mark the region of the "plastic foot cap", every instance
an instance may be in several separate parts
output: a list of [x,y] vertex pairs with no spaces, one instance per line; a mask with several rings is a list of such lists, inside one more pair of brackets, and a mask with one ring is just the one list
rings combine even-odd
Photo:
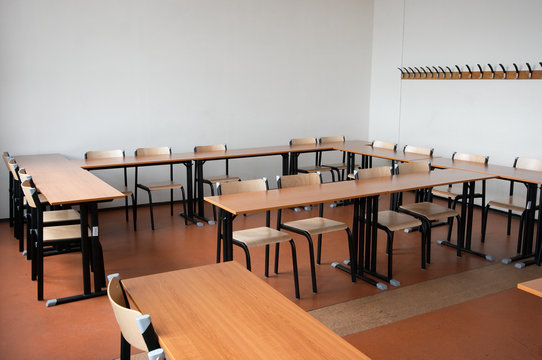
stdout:
[[47,300],[46,303],[46,307],[56,306],[55,305],[57,304],[57,300],[55,299],[50,299],[52,300]]
[[400,282],[398,280],[392,279],[391,278],[390,283],[391,285],[395,287],[400,286]]
[[491,261],[495,261],[495,257],[491,255],[487,255],[485,256],[486,260]]
[[350,261],[351,260],[347,259],[342,262],[346,265],[350,265]]
[[211,220],[209,220],[208,223],[210,225],[215,225],[215,221]]
[[380,290],[387,290],[387,286],[383,283],[379,282],[376,285],[376,287]]
[[516,263],[514,266],[516,267],[514,268],[521,269],[525,268],[525,263],[521,262],[520,263]]
[[437,244],[441,245],[444,241],[442,240],[437,240]]
[[310,206],[306,206],[304,207],[305,211],[309,211],[313,208]]
[[512,262],[510,258],[504,258],[506,259],[502,259],[501,262],[504,264],[510,264]]
[[301,212],[301,209],[299,208],[294,208],[294,211],[297,212]]
[[335,268],[340,264],[337,262],[333,262],[332,264],[331,262],[331,266]]
[[198,222],[195,224],[199,227],[203,227],[203,223],[202,222]]

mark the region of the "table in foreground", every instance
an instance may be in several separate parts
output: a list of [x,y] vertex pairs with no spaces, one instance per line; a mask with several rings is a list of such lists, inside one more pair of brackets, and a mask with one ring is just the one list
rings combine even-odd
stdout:
[[152,321],[162,347],[172,359],[296,359],[315,358],[338,359],[365,359],[369,358],[238,263],[228,262],[128,279],[121,281],[132,303],[143,313],[151,315]]
[[518,289],[528,292],[537,296],[542,297],[542,278],[538,278],[540,279],[536,279],[520,283],[517,284]]

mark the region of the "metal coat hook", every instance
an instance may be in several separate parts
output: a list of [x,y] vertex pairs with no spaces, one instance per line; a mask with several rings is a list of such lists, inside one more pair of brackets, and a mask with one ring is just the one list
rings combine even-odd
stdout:
[[506,79],[507,77],[507,72],[502,64],[499,64],[499,65],[503,71],[504,75],[504,77],[502,78]]
[[420,68],[422,72],[423,70],[424,76],[424,78],[427,78],[427,73],[423,67],[422,65]]
[[419,78],[422,78],[422,75],[420,70],[416,67],[413,68],[418,72],[419,76]]
[[472,72],[468,64],[466,66],[469,72],[469,78],[472,79]]
[[480,77],[478,78],[482,79],[483,77],[483,70],[480,64],[477,64],[478,67],[480,72]]
[[488,64],[489,67],[492,73],[491,78],[492,79],[494,79],[495,75],[495,73],[493,67],[492,68],[491,64]]
[[408,75],[408,78],[410,78],[410,70],[409,72],[408,67],[407,69],[405,66],[404,71],[406,71]]
[[448,70],[450,74],[450,78],[454,77],[453,76],[453,73],[451,69],[447,66],[446,67]]
[[414,76],[415,79],[416,77],[415,71],[411,68],[413,67],[409,67],[410,70]]
[[398,66],[399,71],[400,69],[401,74],[401,78],[404,78],[404,71],[400,68]]
[[463,78],[462,77],[462,72],[460,68],[456,65],[454,66],[457,68],[459,75],[459,79]]
[[440,66],[438,68],[442,71],[443,75],[443,78],[446,78],[446,73],[444,69]]
[[433,68],[437,74],[437,80],[440,76],[440,74],[438,69],[434,66],[433,67]]
[[429,70],[431,77],[432,79],[433,77],[433,72],[429,66],[427,66],[428,71]]
[[514,62],[513,65],[515,68],[516,72],[515,79],[518,79],[519,77],[519,71],[518,67]]
[[529,75],[529,79],[532,78],[532,69],[529,63],[526,63],[527,67],[528,67]]

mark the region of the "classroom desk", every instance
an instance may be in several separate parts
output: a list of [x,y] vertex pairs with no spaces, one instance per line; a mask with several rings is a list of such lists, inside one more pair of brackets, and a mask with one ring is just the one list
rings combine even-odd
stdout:
[[[542,246],[542,228],[541,221],[538,222],[535,251],[533,253],[533,241],[535,230],[535,207],[529,204],[537,204],[537,195],[538,187],[542,182],[542,172],[514,168],[514,167],[490,164],[478,164],[470,162],[448,159],[450,158],[436,158],[432,161],[431,165],[435,167],[453,169],[459,169],[492,175],[500,179],[511,180],[525,183],[527,186],[527,194],[526,198],[527,210],[526,220],[524,222],[522,242],[522,253],[503,260],[503,263],[509,263],[513,261],[522,260],[534,257],[532,260],[517,263],[515,266],[519,268],[534,264],[540,265]],[[540,192],[540,198],[538,203],[542,205],[542,192]],[[470,238],[466,240],[470,243]]]
[[[102,249],[98,236],[98,226],[97,203],[125,197],[122,193],[59,154],[50,154],[46,155],[28,155],[15,157],[20,168],[25,168],[32,177],[37,189],[42,193],[51,205],[80,205],[82,242],[81,246],[82,254],[83,278],[83,294],[46,301],[48,306],[80,300],[97,296],[104,295],[105,279]],[[92,255],[92,269],[94,273],[94,290],[91,292],[90,265],[90,255]],[[91,240],[88,236],[89,225],[92,233]]]
[[[222,209],[221,214],[223,237],[223,261],[233,260],[232,228],[232,216],[243,214],[288,208],[301,207],[314,204],[347,200],[354,200],[354,211],[352,231],[356,248],[354,252],[354,256],[360,251],[360,260],[368,259],[361,266],[357,266],[357,259],[351,259],[351,269],[361,279],[381,288],[385,288],[385,285],[365,276],[365,272],[382,279],[386,278],[376,272],[376,239],[378,207],[378,196],[382,195],[457,183],[464,183],[464,191],[463,198],[468,204],[467,189],[467,183],[493,178],[494,176],[459,170],[439,170],[426,173],[407,174],[356,181],[346,181],[257,192],[233,194],[209,197],[205,197],[206,201]],[[466,250],[463,244],[463,240],[466,229],[464,221],[458,235],[457,255],[461,257],[461,252]],[[365,208],[362,215],[358,210]],[[340,266],[344,270],[350,270]]]
[[171,359],[328,359],[370,359],[255,275],[236,262],[228,262],[122,280],[122,284],[131,302],[140,312],[150,315],[161,346]]
[[542,297],[542,278],[537,278],[539,279],[536,279],[520,283],[517,284],[518,289],[528,292],[535,295],[539,297]]

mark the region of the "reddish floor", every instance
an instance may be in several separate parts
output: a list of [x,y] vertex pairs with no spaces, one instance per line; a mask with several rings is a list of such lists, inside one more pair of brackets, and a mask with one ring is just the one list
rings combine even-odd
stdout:
[[[17,244],[7,223],[0,224],[0,269],[4,275],[0,280],[1,299],[0,304],[0,350],[4,357],[34,358],[113,359],[119,356],[118,329],[106,298],[102,297],[49,308],[36,300],[35,284],[29,278],[29,263],[17,252]],[[179,216],[169,217],[169,207],[161,206],[156,209],[156,231],[151,231],[147,209],[141,209],[136,233],[131,229],[132,223],[124,223],[124,214],[119,210],[100,211],[100,238],[103,248],[106,273],[119,272],[123,278],[213,263],[216,256],[216,226],[198,227],[192,224],[186,227]],[[317,268],[318,295],[311,292],[307,240],[294,234],[297,246],[300,274],[301,300],[294,300],[290,247],[282,246],[280,273],[265,280],[304,309],[309,310],[380,292],[375,287],[363,282],[351,283],[348,275],[330,266],[331,262],[347,259],[346,233],[325,235],[322,265]],[[395,244],[395,276],[404,286],[487,265],[489,261],[470,255],[457,258],[453,249],[436,245],[436,240],[444,238],[447,229],[440,227],[433,230],[432,264],[425,270],[420,269],[420,233],[397,233]],[[74,295],[82,291],[80,253],[45,258],[45,299]],[[515,239],[506,238],[504,216],[491,214],[486,245],[479,244],[479,212],[476,211],[473,248],[491,253],[499,260],[515,253]],[[325,215],[351,223],[351,206],[331,208],[326,206]],[[235,227],[260,226],[264,222],[263,214],[237,218]],[[253,271],[263,278],[263,249],[253,249]],[[316,211],[296,213],[288,209],[285,216],[290,219],[316,215]],[[379,252],[379,263],[384,271],[386,256],[381,245]],[[234,258],[244,264],[242,250],[234,249]],[[489,327],[488,332],[500,330]],[[518,225],[515,220],[513,234]]]

